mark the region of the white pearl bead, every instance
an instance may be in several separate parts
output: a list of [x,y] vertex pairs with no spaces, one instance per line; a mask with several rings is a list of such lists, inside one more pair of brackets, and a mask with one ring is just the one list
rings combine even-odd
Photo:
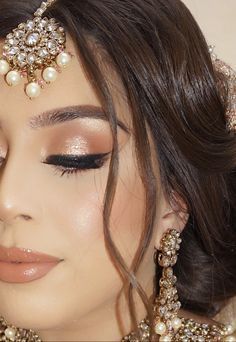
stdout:
[[205,338],[202,336],[198,336],[198,337],[197,341],[200,342],[205,342]]
[[41,92],[41,89],[38,83],[34,82],[30,83],[26,86],[26,92],[27,96],[31,98],[35,98],[39,96]]
[[229,335],[225,337],[224,340],[226,342],[236,342],[236,337],[232,335]]
[[171,324],[174,330],[177,331],[181,326],[182,322],[180,318],[176,317],[171,320]]
[[47,82],[53,82],[57,79],[58,73],[56,69],[52,67],[46,67],[48,68],[44,69],[43,74],[42,73],[43,79]]
[[171,342],[172,340],[170,335],[163,335],[165,336],[160,336],[159,341],[160,342]]
[[62,52],[57,56],[56,60],[56,64],[57,63],[59,67],[65,67],[69,64],[71,60],[71,56],[68,53]]
[[9,71],[6,76],[6,82],[7,82],[9,86],[16,86],[20,83],[21,79],[20,73],[17,71],[11,70],[13,71]]
[[16,334],[16,333],[15,329],[11,328],[7,328],[4,332],[6,337],[10,339],[12,338],[13,340],[14,338]]
[[226,330],[226,334],[229,335],[233,333],[234,331],[233,326],[230,324],[226,324],[228,325],[225,325]]
[[162,322],[158,322],[155,326],[155,330],[156,334],[162,335],[165,334],[166,330],[166,325]]
[[1,59],[0,62],[0,75],[6,75],[8,72],[10,68],[10,67],[9,63],[5,60]]

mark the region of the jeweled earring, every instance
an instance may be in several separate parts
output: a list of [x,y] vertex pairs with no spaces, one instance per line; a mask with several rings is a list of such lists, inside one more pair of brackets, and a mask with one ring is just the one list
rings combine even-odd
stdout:
[[161,267],[163,267],[162,276],[160,280],[160,288],[159,295],[155,298],[154,305],[154,330],[157,335],[161,335],[159,341],[171,341],[172,337],[173,337],[175,332],[180,328],[182,323],[181,318],[178,317],[178,311],[182,305],[178,299],[177,289],[175,285],[177,279],[173,272],[173,267],[177,261],[178,251],[179,250],[181,241],[180,234],[177,230],[173,229],[169,229],[163,236],[160,243],[160,252],[158,256],[158,262]]
[[216,323],[212,325],[205,323],[196,322],[192,319],[183,318],[179,317],[178,312],[181,307],[176,286],[177,278],[174,274],[172,267],[176,264],[181,241],[180,234],[176,229],[169,229],[163,236],[160,243],[160,252],[157,259],[158,264],[163,267],[162,274],[159,282],[160,286],[159,294],[154,301],[154,320],[153,318],[154,325],[153,329],[155,334],[160,335],[159,342],[190,341],[196,341],[200,342],[213,341],[235,341],[235,337],[232,335],[233,331],[232,325],[226,324]]

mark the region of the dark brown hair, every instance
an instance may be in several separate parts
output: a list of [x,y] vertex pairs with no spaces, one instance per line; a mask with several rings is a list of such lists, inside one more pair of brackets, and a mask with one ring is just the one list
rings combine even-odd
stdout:
[[[151,151],[147,131],[149,127],[160,169],[161,179],[166,195],[169,199],[173,190],[186,204],[190,217],[182,235],[183,240],[178,262],[175,268],[178,281],[178,291],[183,307],[197,313],[212,316],[220,309],[225,301],[236,294],[236,189],[235,180],[236,152],[235,136],[228,133],[226,129],[225,115],[227,106],[227,85],[222,76],[214,70],[206,42],[198,26],[187,8],[178,0],[59,0],[46,12],[47,16],[56,18],[64,26],[73,39],[83,66],[94,88],[109,119],[114,141],[114,145],[104,201],[104,234],[108,249],[118,270],[129,288],[130,313],[135,326],[136,320],[132,288],[137,291],[145,304],[150,319],[152,319],[150,302],[135,276],[152,236],[155,215],[157,183],[151,160]],[[116,187],[119,161],[117,148],[116,115],[108,82],[101,67],[101,61],[117,72],[124,87],[131,112],[134,136],[140,174],[146,193],[145,212],[145,223],[140,244],[130,270],[126,265],[110,235],[109,228],[109,218]],[[31,18],[34,11],[41,4],[40,0],[0,0],[0,37],[4,38],[19,23]],[[158,291],[159,267],[156,269],[156,291]],[[98,58],[99,54],[105,58]]]

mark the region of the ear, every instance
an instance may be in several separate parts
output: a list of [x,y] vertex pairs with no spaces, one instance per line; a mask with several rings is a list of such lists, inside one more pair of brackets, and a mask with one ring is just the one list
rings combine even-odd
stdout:
[[160,241],[162,236],[169,228],[173,228],[177,230],[181,233],[183,230],[188,220],[189,216],[186,203],[184,201],[176,192],[172,191],[170,200],[166,198],[163,193],[161,195],[158,201],[157,217],[156,226],[156,234],[154,244],[157,249],[161,248],[160,247]]

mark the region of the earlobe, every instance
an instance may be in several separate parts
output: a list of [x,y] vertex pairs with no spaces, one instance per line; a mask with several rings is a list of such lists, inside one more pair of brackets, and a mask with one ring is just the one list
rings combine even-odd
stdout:
[[155,248],[159,249],[160,245],[160,241],[163,234],[170,228],[175,229],[181,233],[186,225],[189,218],[189,214],[187,209],[187,205],[184,203],[182,199],[178,199],[178,197],[176,194],[170,199],[172,200],[166,201],[165,199],[165,202],[161,209],[160,214],[158,221],[158,227],[155,242]]

